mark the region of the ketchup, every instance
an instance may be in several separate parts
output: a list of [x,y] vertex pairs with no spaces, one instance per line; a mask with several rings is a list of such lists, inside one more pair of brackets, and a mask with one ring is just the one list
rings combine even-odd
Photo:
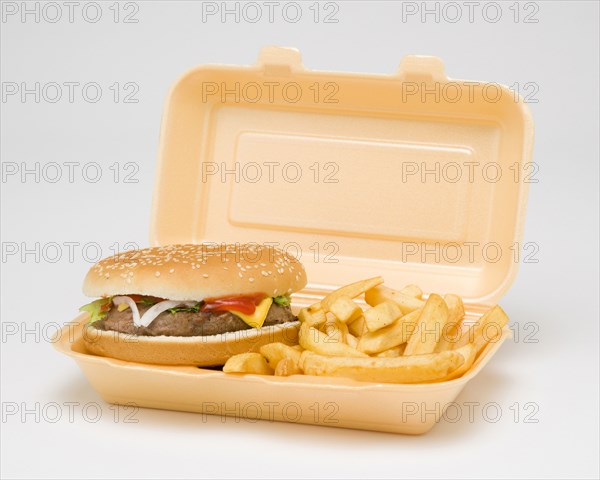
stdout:
[[205,299],[205,302],[201,308],[201,311],[232,311],[230,310],[238,311],[245,314],[250,315],[254,313],[258,304],[268,296],[263,293],[256,293],[258,294],[232,296],[230,297],[225,297],[209,299]]

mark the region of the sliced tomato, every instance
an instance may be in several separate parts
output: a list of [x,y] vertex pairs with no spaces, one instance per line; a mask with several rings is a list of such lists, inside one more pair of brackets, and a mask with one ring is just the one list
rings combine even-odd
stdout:
[[100,312],[108,312],[112,307],[112,301],[109,299],[111,298],[106,298],[106,300],[104,304],[103,302],[100,308]]
[[257,294],[226,297],[207,299],[201,308],[202,311],[237,311],[249,315],[254,313],[258,304],[268,296],[263,293],[257,293]]

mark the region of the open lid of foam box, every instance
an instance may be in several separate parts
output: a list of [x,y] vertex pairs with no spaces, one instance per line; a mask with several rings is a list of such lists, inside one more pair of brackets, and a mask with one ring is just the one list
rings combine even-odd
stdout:
[[300,257],[307,270],[310,287],[327,290],[366,277],[380,275],[394,288],[413,282],[427,291],[459,293],[469,303],[494,304],[510,286],[516,274],[524,216],[533,139],[533,125],[528,108],[517,94],[498,84],[448,79],[440,58],[420,56],[404,56],[395,75],[378,75],[314,71],[303,66],[298,50],[266,46],[253,66],[205,65],[194,68],[178,79],[168,95],[163,119],[151,231],[151,244],[218,242],[247,242],[270,243]]

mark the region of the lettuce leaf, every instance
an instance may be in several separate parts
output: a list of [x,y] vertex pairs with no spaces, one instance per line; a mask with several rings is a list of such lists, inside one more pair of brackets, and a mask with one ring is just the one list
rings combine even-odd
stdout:
[[172,314],[174,314],[180,312],[198,313],[202,304],[201,302],[190,307],[182,306],[169,309],[167,310]]
[[108,297],[104,298],[100,298],[80,307],[78,311],[90,313],[88,314],[90,315],[89,324],[105,318],[110,308],[112,300],[112,297]]
[[154,305],[159,302],[153,297],[141,297],[137,303],[140,303],[144,305],[150,306]]
[[280,306],[287,307],[289,307],[291,303],[291,298],[287,295],[282,295],[273,298],[274,303],[275,303]]

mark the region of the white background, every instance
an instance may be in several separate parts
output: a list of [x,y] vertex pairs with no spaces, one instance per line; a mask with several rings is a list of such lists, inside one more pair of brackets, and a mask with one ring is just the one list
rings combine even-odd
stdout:
[[[83,1],[69,23],[67,6],[58,1],[64,18],[52,24],[56,11],[47,10],[38,23],[31,14],[22,21],[19,13],[1,19],[2,88],[10,83],[97,82],[103,89],[103,98],[95,104],[84,100],[79,89],[72,104],[64,98],[56,103],[15,95],[2,99],[2,165],[77,162],[75,182],[9,176],[2,181],[2,435],[2,476],[7,478],[366,477],[598,477],[598,3],[553,1],[516,5],[521,17],[516,22],[514,2],[501,2],[502,18],[494,24],[477,9],[470,23],[466,4],[458,2],[464,18],[452,24],[454,14],[402,17],[402,2],[337,2],[336,23],[315,22],[309,3],[303,3],[303,19],[293,24],[276,12],[273,23],[264,19],[256,23],[215,16],[203,20],[200,2],[137,2],[136,23],[123,23],[123,16],[134,8],[118,5],[121,16],[115,24],[113,2],[101,2],[103,18],[92,24],[82,16]],[[538,263],[523,264],[514,285],[502,301],[520,338],[506,343],[486,368],[457,399],[465,410],[459,423],[442,422],[425,436],[413,437],[298,425],[248,421],[173,412],[140,410],[132,423],[114,419],[114,411],[97,396],[72,360],[57,354],[45,338],[60,324],[73,318],[82,302],[81,281],[95,253],[91,242],[99,242],[104,256],[111,254],[110,245],[132,242],[146,246],[161,112],[169,85],[185,70],[202,63],[252,64],[265,44],[299,47],[307,68],[391,74],[405,54],[425,54],[443,57],[449,77],[531,85],[523,94],[533,93],[531,106],[536,126],[534,160],[540,167],[538,184],[531,184],[524,240],[539,244]],[[138,103],[113,102],[111,87],[115,82],[139,84]],[[137,162],[136,183],[114,182],[109,166]],[[101,164],[103,178],[95,184],[83,180],[80,171],[88,161]],[[21,256],[24,248],[34,249],[37,241],[41,247],[57,241],[62,257],[54,262],[55,250]],[[502,416],[495,422],[486,419],[482,408],[490,402],[498,403]],[[82,407],[99,404],[102,416],[96,423],[86,421]],[[60,404],[61,419],[52,424],[53,411],[43,409],[52,402]],[[467,402],[477,402],[473,419],[468,419]],[[63,402],[77,402],[72,420]],[[524,15],[533,11],[538,23],[524,23]],[[37,404],[41,414],[20,415]],[[76,242],[72,259],[65,242]],[[533,321],[539,329],[533,332],[525,323]],[[523,341],[528,332],[537,343]],[[6,253],[17,244],[17,255]],[[16,405],[17,415],[6,414]]]

